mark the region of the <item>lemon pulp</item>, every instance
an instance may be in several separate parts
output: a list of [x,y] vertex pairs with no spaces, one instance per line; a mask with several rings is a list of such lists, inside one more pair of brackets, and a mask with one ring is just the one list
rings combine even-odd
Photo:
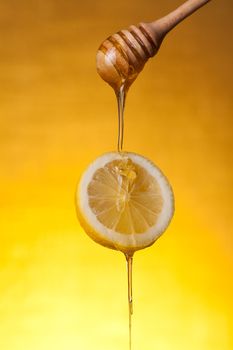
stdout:
[[89,205],[95,215],[102,224],[110,229],[126,234],[142,233],[155,224],[162,208],[163,202],[160,189],[156,180],[144,169],[139,165],[132,162],[132,160],[126,157],[119,160],[115,160],[108,163],[102,168],[98,169],[94,174],[93,178],[88,187]]

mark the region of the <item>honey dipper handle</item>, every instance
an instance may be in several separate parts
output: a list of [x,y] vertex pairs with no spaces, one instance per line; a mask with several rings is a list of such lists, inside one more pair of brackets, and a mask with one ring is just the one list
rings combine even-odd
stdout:
[[160,33],[161,37],[163,37],[173,28],[179,23],[198,9],[210,1],[211,0],[188,0],[176,9],[167,15],[158,20],[155,21],[151,23],[150,22],[151,30],[157,32],[157,34],[160,30]]

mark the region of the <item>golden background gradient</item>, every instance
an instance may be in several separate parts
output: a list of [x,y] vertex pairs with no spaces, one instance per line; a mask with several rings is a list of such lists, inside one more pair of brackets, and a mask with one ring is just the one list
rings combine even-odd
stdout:
[[[112,89],[98,77],[95,66],[95,53],[101,42],[109,35],[132,24],[156,19],[178,6],[182,1],[147,1],[41,0],[1,0],[0,5],[0,199],[1,206],[0,275],[0,350],[109,350],[128,349],[128,330],[125,262],[122,254],[97,246],[84,233],[77,222],[74,205],[74,194],[78,177],[88,164],[98,155],[116,148],[117,128],[116,103]],[[165,172],[173,187],[176,199],[176,214],[168,230],[154,246],[135,255],[134,270],[134,293],[133,350],[233,350],[233,278],[232,198],[233,194],[232,135],[232,67],[233,51],[232,0],[211,2],[172,31],[165,40],[157,56],[149,62],[129,92],[126,109],[125,149],[143,154],[151,159]]]

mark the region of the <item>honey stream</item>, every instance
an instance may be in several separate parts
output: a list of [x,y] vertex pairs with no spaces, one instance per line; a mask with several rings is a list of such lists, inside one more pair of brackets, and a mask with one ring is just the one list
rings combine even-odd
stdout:
[[133,307],[133,303],[132,284],[132,269],[133,259],[133,255],[129,255],[125,254],[127,265],[127,270],[128,288],[128,304],[129,322],[129,350],[133,349],[132,348],[132,323]]
[[[117,149],[119,153],[123,152],[124,130],[124,113],[125,103],[126,93],[125,86],[122,82],[122,84],[119,89],[116,93],[118,109],[118,132]],[[132,272],[133,254],[125,253],[125,256],[127,264],[127,273],[128,295],[128,314],[129,336],[129,350],[132,350],[132,326],[133,304],[132,281]]]
[[121,86],[117,92],[116,93],[118,109],[118,133],[117,149],[120,154],[123,150],[124,131],[124,114],[125,102],[126,94],[125,90],[124,85],[121,85]]

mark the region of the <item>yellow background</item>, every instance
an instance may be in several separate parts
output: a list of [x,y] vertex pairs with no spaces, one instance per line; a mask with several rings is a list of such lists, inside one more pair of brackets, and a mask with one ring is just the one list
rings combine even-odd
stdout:
[[[74,207],[74,195],[77,179],[88,164],[98,155],[116,148],[117,128],[116,105],[112,89],[100,79],[95,70],[95,54],[99,45],[108,35],[141,21],[150,21],[160,17],[176,7],[181,1],[161,1],[51,0],[0,0],[0,225],[0,350],[81,350],[128,349],[126,281],[124,255],[96,245],[84,233],[77,222]],[[176,199],[176,214],[167,232],[154,246],[135,255],[134,268],[134,295],[133,350],[233,350],[232,328],[233,318],[233,296],[232,177],[232,67],[233,51],[232,0],[213,1],[173,30],[165,40],[157,56],[149,61],[129,92],[126,108],[125,149],[146,155],[160,167],[171,181]]]

